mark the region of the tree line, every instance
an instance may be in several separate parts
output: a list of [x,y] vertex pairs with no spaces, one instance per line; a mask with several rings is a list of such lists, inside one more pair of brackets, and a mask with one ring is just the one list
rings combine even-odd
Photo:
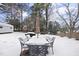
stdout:
[[[71,9],[70,5],[72,4],[66,3],[62,3],[61,5],[65,7],[66,11],[65,9],[65,15],[67,16],[65,16],[60,13],[58,8],[56,8],[56,12],[51,13],[53,12],[52,11],[55,9],[53,8],[58,6],[57,4],[53,4],[57,6],[54,6],[50,3],[36,3],[32,4],[28,3],[2,3],[0,6],[0,13],[2,13],[6,14],[6,16],[5,21],[10,24],[14,25],[14,30],[17,31],[22,31],[24,29],[26,31],[33,31],[39,33],[39,32],[44,33],[48,33],[50,32],[51,34],[55,34],[58,32],[56,31],[68,32],[70,33],[70,37],[74,31],[76,32],[79,27],[79,26],[76,26],[77,22],[78,24],[79,18],[79,4],[76,3],[77,7],[76,8],[76,12],[75,9]],[[51,20],[53,21],[48,20],[50,19],[48,18],[52,15],[55,15],[53,14],[56,13],[61,20],[59,20],[64,22],[64,24],[65,25],[62,27],[61,26],[62,24],[60,24],[56,21]],[[26,16],[23,20],[23,12],[27,12],[28,16]],[[55,19],[54,20],[56,20],[58,20],[53,17],[53,16],[51,17]]]

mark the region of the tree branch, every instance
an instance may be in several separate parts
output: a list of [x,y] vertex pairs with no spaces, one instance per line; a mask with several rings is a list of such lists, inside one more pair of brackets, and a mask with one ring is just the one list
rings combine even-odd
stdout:
[[70,27],[65,18],[61,15],[60,14],[57,10],[57,13],[64,21],[68,27],[69,29]]
[[76,22],[79,21],[78,16],[79,18],[79,3],[78,5],[78,9],[77,12],[78,10],[77,15],[75,19]]

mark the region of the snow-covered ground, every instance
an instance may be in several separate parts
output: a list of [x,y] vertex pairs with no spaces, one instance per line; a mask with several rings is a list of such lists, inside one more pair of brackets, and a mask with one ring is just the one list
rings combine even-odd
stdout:
[[[14,33],[2,34],[0,34],[0,56],[19,56],[21,51],[21,46],[19,41],[18,38],[21,37],[24,39],[26,38],[24,34],[26,33],[15,32]],[[79,56],[79,41],[78,41],[73,38],[70,39],[66,37],[62,37],[53,35],[40,35],[40,37],[48,36],[51,37],[55,37],[54,46],[54,56]],[[48,49],[49,51],[49,55],[48,53],[49,57],[51,54],[52,56],[51,49]],[[41,38],[40,40],[42,40]]]
[[21,51],[21,47],[20,43],[18,39],[20,37],[24,38],[24,36],[25,38],[24,33],[21,33],[15,32],[13,33],[1,34],[0,35],[0,56],[19,56]]
[[56,36],[56,38],[54,44],[54,55],[57,56],[79,56],[79,41],[75,40],[74,38],[70,39],[66,37],[62,37]]

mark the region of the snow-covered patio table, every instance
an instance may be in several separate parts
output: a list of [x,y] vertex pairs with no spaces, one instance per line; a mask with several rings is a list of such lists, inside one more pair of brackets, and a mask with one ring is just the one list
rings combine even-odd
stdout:
[[47,42],[45,37],[40,37],[40,35],[37,39],[37,36],[33,36],[30,40],[29,38],[29,41],[26,42],[26,44],[31,45],[46,45],[44,44],[49,43],[48,40]]
[[30,40],[25,43],[27,44],[29,48],[29,52],[31,56],[45,56],[48,52],[48,45],[46,44],[50,43],[46,40],[46,38],[42,36],[36,37],[38,36],[33,36]]

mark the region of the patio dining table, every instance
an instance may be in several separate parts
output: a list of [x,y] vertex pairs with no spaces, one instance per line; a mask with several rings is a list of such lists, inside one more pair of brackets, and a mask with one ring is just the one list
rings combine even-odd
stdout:
[[33,36],[30,40],[26,42],[27,45],[29,49],[29,55],[32,56],[46,56],[47,53],[48,55],[48,45],[45,45],[49,43],[48,40],[47,42],[45,37],[38,37],[37,39],[37,36]]

